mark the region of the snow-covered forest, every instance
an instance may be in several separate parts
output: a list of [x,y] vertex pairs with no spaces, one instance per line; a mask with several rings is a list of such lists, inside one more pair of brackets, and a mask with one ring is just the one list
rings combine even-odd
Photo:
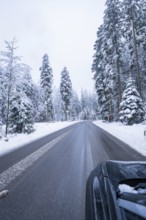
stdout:
[[95,52],[93,58],[92,70],[94,74],[95,85],[98,98],[100,117],[105,120],[112,121],[116,121],[120,120],[124,123],[130,125],[134,123],[139,123],[143,121],[146,109],[146,0],[106,0],[106,8],[104,14],[103,24],[99,28],[97,32],[97,38],[94,47]]
[[77,93],[73,90],[73,86],[70,77],[69,72],[65,66],[60,75],[60,88],[56,88],[53,82],[53,70],[49,62],[49,58],[48,54],[44,54],[44,55],[40,61],[40,81],[39,85],[34,83],[31,77],[31,69],[28,65],[23,63],[21,56],[17,56],[17,52],[18,42],[14,39],[10,42],[5,42],[6,47],[5,51],[0,51],[0,130],[3,124],[5,127],[5,136],[9,133],[30,133],[34,131],[34,122],[46,122],[57,121],[74,120],[95,119],[97,115],[97,98],[96,94],[89,94],[86,90],[81,91],[81,96],[79,97]]
[[104,14],[103,23],[98,29],[96,42],[95,42],[92,68],[93,76],[91,75],[95,82],[95,93],[90,93],[85,90],[81,90],[81,95],[74,91],[68,68],[64,67],[60,74],[60,87],[56,88],[53,78],[53,70],[49,61],[49,54],[45,53],[39,65],[40,79],[39,85],[34,83],[31,76],[31,67],[23,63],[22,57],[16,53],[19,43],[14,39],[11,41],[5,41],[5,51],[0,51],[0,134],[5,124],[5,137],[9,133],[30,133],[34,131],[34,122],[45,122],[74,120],[103,119],[109,121],[120,121],[125,124],[130,125],[143,122],[145,118],[146,106],[146,0],[107,0]]

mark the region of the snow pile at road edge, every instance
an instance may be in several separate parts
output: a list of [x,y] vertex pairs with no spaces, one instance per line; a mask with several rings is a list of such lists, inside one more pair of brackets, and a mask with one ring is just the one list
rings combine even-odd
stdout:
[[98,126],[105,130],[125,143],[129,145],[129,146],[137,151],[143,155],[146,156],[146,138],[144,135],[144,131],[146,131],[146,125],[142,124],[135,124],[131,126],[128,126],[123,124],[119,122],[113,122],[109,123],[107,122],[103,122],[99,120],[99,121],[92,122]]
[[[26,144],[36,140],[42,137],[52,133],[56,131],[64,128],[74,124],[79,122],[77,121],[66,121],[68,122],[63,122],[45,123],[35,123],[34,127],[35,129],[35,131],[33,133],[29,134],[9,134],[8,137],[9,140],[7,141],[4,140],[4,138],[0,139],[0,156],[5,154],[9,152],[14,150],[15,149],[19,148]],[[4,130],[4,127],[3,128]]]

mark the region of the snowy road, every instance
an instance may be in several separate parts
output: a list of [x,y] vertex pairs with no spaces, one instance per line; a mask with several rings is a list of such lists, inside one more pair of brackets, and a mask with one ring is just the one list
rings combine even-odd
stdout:
[[0,219],[7,220],[42,220],[84,220],[85,194],[85,186],[87,178],[91,170],[100,162],[107,159],[122,160],[146,160],[146,158],[142,156],[135,151],[90,122],[81,122],[49,135],[4,156],[0,158],[0,183],[3,182],[4,188],[0,189],[8,189],[9,193],[7,197],[0,200]]

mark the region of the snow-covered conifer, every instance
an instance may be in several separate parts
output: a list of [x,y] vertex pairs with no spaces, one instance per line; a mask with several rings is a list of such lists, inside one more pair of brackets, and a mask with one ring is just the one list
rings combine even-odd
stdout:
[[120,0],[106,0],[106,9],[104,15],[104,21],[103,25],[104,29],[104,35],[106,39],[106,44],[104,44],[104,48],[105,54],[104,60],[106,60],[106,66],[105,70],[107,70],[106,76],[107,80],[108,86],[109,87],[107,95],[108,97],[109,103],[112,103],[112,108],[114,108],[114,114],[113,116],[115,120],[118,119],[119,103],[120,105],[122,95],[121,74],[122,76],[121,62],[122,64],[121,56],[122,40],[121,42],[122,35],[121,26],[122,22],[121,17],[122,17],[121,4]]
[[96,52],[95,53],[92,68],[93,73],[94,71],[94,75],[93,79],[95,80],[95,89],[98,96],[98,103],[101,116],[102,119],[108,120],[113,118],[113,112],[112,93],[112,89],[113,77],[111,73],[111,70],[108,59],[107,49],[108,43],[107,45],[107,40],[104,34],[104,27],[101,25],[97,33],[97,40],[96,40],[94,48]]
[[40,78],[41,78],[40,82],[43,94],[43,97],[45,105],[45,119],[46,121],[50,121],[53,120],[53,111],[52,94],[52,89],[53,79],[52,68],[50,66],[49,59],[47,54],[46,54],[43,56],[42,65],[40,68],[41,74]]
[[[12,120],[12,115],[18,117],[14,114],[16,114],[15,108],[13,108],[13,104],[12,100],[19,100],[17,96],[17,95],[18,94],[13,91],[17,91],[21,92],[21,101],[23,98],[24,92],[22,92],[23,88],[23,83],[22,83],[24,78],[23,78],[26,73],[27,72],[31,69],[30,68],[28,65],[21,63],[20,64],[21,58],[21,57],[16,55],[16,53],[17,45],[16,47],[17,42],[14,38],[11,42],[5,41],[6,45],[6,51],[2,51],[0,54],[1,56],[0,63],[3,68],[4,78],[4,87],[3,98],[5,103],[4,104],[4,113],[5,119],[4,117],[4,122],[6,125],[5,135],[7,135],[9,127],[14,127],[15,125],[15,123],[13,119]],[[19,105],[19,111],[21,111],[20,107],[22,107],[22,105]],[[15,101],[13,102],[18,104],[19,101],[17,102]],[[10,114],[11,116],[11,121],[10,118]],[[14,109],[14,113],[13,111]]]
[[[127,52],[129,56],[129,61],[130,71],[132,75],[132,76],[135,80],[137,89],[141,96],[145,96],[142,90],[142,84],[144,83],[143,79],[146,68],[144,64],[145,54],[144,50],[146,31],[146,18],[145,5],[146,5],[145,1],[141,0],[125,0],[123,1],[122,2],[122,8],[124,17],[123,22],[123,27],[124,33],[125,43],[127,46]],[[146,85],[143,86],[146,87]]]
[[61,78],[60,89],[61,95],[64,105],[64,110],[65,120],[69,119],[68,118],[68,116],[70,112],[70,108],[72,93],[72,84],[70,78],[69,73],[66,67],[64,67],[63,71],[61,73]]
[[95,86],[98,98],[98,102],[101,116],[101,118],[106,119],[112,119],[117,120],[119,117],[118,113],[119,111],[119,104],[121,100],[121,95],[125,87],[125,82],[127,82],[127,74],[131,73],[133,78],[135,81],[137,90],[145,103],[146,101],[146,57],[146,45],[145,41],[146,31],[146,4],[145,0],[106,0],[106,8],[104,13],[104,17],[103,24],[99,28],[97,34],[97,39],[94,47],[95,51],[92,69],[94,73]]
[[123,93],[122,100],[120,104],[120,110],[119,115],[120,115],[119,119],[125,124],[127,125],[131,125],[135,123],[141,123],[144,119],[145,112],[144,114],[144,108],[142,100],[139,93],[138,92],[134,83],[134,81],[130,75],[130,78],[128,79],[126,88]]
[[[10,133],[30,133],[34,130],[33,127],[34,120],[33,117],[33,106],[31,100],[26,95],[24,92],[19,90],[13,89],[12,93],[12,97],[10,100],[10,105],[9,122],[9,126],[8,128]],[[13,94],[14,92],[14,96]]]

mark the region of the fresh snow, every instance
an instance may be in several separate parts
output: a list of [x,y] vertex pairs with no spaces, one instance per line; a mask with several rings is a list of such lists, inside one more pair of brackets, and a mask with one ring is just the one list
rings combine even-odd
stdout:
[[117,122],[113,122],[111,123],[99,121],[95,121],[94,124],[100,127],[127,144],[134,149],[143,155],[146,156],[146,136],[144,136],[144,131],[146,131],[146,124],[135,124],[130,126],[122,124],[123,123]]
[[126,184],[119,184],[118,188],[119,190],[120,195],[121,194],[126,193],[138,194],[138,192],[139,191],[135,190],[135,188]]
[[0,139],[0,155],[3,155],[9,152],[14,150],[14,149],[22,147],[23,145],[33,141],[42,137],[46,135],[54,132],[60,129],[64,128],[73,124],[77,123],[78,121],[71,122],[70,121],[66,122],[62,122],[46,123],[35,123],[34,129],[35,127],[35,132],[34,132],[30,134],[18,134],[8,135],[8,141],[5,141],[4,138]]
[[118,189],[120,194],[127,193],[137,194],[146,195],[146,189],[142,187],[136,188],[135,190],[135,187],[130,186],[126,184],[119,184]]

